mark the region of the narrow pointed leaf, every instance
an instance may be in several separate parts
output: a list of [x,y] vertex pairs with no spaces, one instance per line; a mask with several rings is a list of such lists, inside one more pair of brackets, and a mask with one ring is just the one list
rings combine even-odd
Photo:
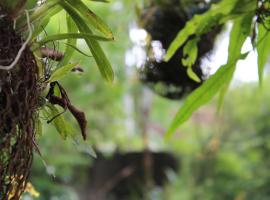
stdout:
[[[269,58],[270,52],[270,36],[269,31],[264,28],[263,25],[259,25],[258,40],[257,50],[258,56],[257,63],[258,61],[258,70],[259,82],[261,86],[262,84],[263,78],[263,74],[265,66]],[[263,42],[260,41],[264,40],[263,41]]]
[[[68,44],[65,49],[64,52],[64,56],[62,60],[58,63],[58,67],[64,66],[68,64],[69,63],[75,49],[70,46],[76,46],[77,42],[77,39],[75,38],[68,38],[66,44]],[[75,23],[73,21],[70,16],[66,13],[66,17],[67,31],[69,33],[77,33],[78,31],[78,30]]]
[[[102,76],[109,82],[113,82],[114,76],[114,74],[111,66],[105,54],[97,41],[89,37],[85,40],[96,62]],[[93,34],[92,33],[92,32],[86,23],[79,14],[73,7],[73,6],[64,1],[60,3],[62,4],[61,5],[67,12],[71,17],[77,26],[80,32]]]
[[231,33],[229,48],[228,63],[219,68],[219,70],[207,80],[205,82],[202,86],[197,89],[190,95],[187,98],[183,105],[177,113],[173,121],[166,134],[165,139],[168,140],[177,128],[183,123],[190,118],[193,112],[203,105],[210,101],[223,86],[229,84],[233,76],[235,69],[237,61],[246,57],[249,53],[241,54],[241,49],[246,39],[249,35],[250,27],[251,29],[252,15],[248,14],[239,19],[235,20]]
[[64,34],[60,34],[52,35],[48,36],[39,41],[40,46],[42,46],[49,42],[60,40],[71,39],[69,38],[78,39],[84,39],[91,38],[95,40],[104,41],[110,41],[112,40],[101,36],[93,35],[95,34],[83,33],[62,33]]
[[233,9],[235,5],[238,1],[236,0],[224,0],[220,2],[220,3],[212,5],[211,9],[205,13],[201,15],[196,15],[190,20],[186,23],[185,27],[181,30],[180,30],[178,34],[169,47],[169,48],[164,58],[165,61],[168,61],[181,46],[187,41],[190,36],[195,35],[200,35],[205,33],[209,31],[214,26],[218,25],[223,22],[222,20],[224,16],[226,17],[228,13],[230,13]]
[[67,0],[70,4],[71,5],[77,5],[73,7],[79,12],[82,17],[83,17],[84,21],[86,21],[91,24],[94,28],[98,30],[102,33],[107,37],[113,39],[113,35],[112,32],[108,26],[92,11],[80,0]]

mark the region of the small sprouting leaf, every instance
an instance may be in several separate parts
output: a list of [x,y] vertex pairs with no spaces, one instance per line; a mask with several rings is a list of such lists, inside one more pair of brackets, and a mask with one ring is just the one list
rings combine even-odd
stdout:
[[199,83],[201,81],[197,74],[193,71],[192,67],[196,61],[198,53],[198,48],[197,43],[199,39],[200,38],[196,37],[188,41],[186,45],[184,46],[183,53],[182,64],[188,68],[187,71],[188,76],[193,80]]
[[49,80],[49,82],[59,81],[57,80],[59,80],[70,72],[74,67],[78,65],[78,63],[71,63],[73,64],[68,64],[64,66],[62,66],[58,68],[54,71],[53,71],[51,76]]
[[196,82],[200,83],[201,81],[197,74],[193,71],[192,67],[188,67],[187,72],[188,76],[193,80]]
[[192,67],[192,66],[195,62],[197,58],[198,52],[198,45],[197,47],[198,38],[194,38],[190,40],[189,40],[185,46],[184,45],[183,53],[182,64],[187,67]]
[[262,86],[264,68],[269,58],[270,52],[270,36],[269,31],[265,29],[263,25],[259,25],[258,30],[258,43],[257,48],[258,58],[257,63],[258,61],[258,72],[260,86],[261,84]]

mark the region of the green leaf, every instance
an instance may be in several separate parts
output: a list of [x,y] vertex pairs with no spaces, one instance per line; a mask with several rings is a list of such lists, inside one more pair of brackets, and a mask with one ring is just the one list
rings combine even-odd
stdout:
[[195,62],[197,58],[198,52],[198,45],[197,47],[198,38],[194,38],[190,40],[189,40],[185,46],[184,45],[183,54],[182,63],[183,65],[188,67],[192,67],[192,66]]
[[60,40],[71,39],[71,38],[76,39],[84,39],[91,38],[95,40],[104,41],[111,41],[111,39],[100,36],[94,35],[95,34],[83,33],[64,33],[62,34],[58,34],[47,36],[38,42],[40,46],[42,46],[49,42]]
[[[40,30],[41,27],[40,26],[42,21],[45,21],[50,18],[56,14],[61,11],[61,7],[58,6],[58,5],[61,0],[49,0],[51,1],[46,1],[46,2],[36,9],[34,11],[30,16],[30,22],[35,24],[35,27]],[[17,23],[17,29],[20,30],[24,30],[27,26],[27,22],[24,18]]]
[[107,0],[89,0],[92,1],[97,2],[108,3],[111,1]]
[[91,55],[89,55],[85,53],[81,50],[75,46],[71,44],[65,43],[64,44],[72,48],[81,54],[87,57],[94,57]]
[[199,39],[200,38],[196,37],[186,42],[188,43],[184,46],[183,53],[182,64],[187,67],[188,67],[187,72],[188,76],[193,80],[197,82],[201,82],[200,78],[197,75],[193,70],[192,67],[196,61],[198,53],[198,48],[197,43]]
[[[85,40],[96,62],[102,76],[109,82],[113,82],[114,76],[114,74],[111,66],[107,58],[102,49],[97,41],[89,37]],[[73,7],[73,6],[62,0],[61,5],[67,12],[71,16],[73,20],[76,24],[80,32],[86,33],[90,33],[91,34],[92,32],[88,26],[86,21],[84,21],[80,15],[78,13]]]
[[29,10],[35,8],[37,5],[38,0],[27,0],[25,8]]
[[[65,65],[69,63],[75,49],[70,46],[76,46],[77,42],[77,39],[72,38],[68,38],[66,43],[67,45],[64,51],[64,56],[62,60],[58,63],[58,67],[64,66]],[[74,32],[78,32],[78,30],[75,23],[72,20],[70,16],[66,13],[67,32],[69,33]]]
[[73,143],[79,152],[82,152],[87,154],[95,158],[97,158],[96,152],[94,150],[91,146],[91,145],[86,142],[88,141],[81,141],[83,140],[76,138],[78,137],[74,135],[72,138],[73,139]]
[[[234,23],[230,36],[230,42],[228,52],[228,62],[235,60],[241,55],[241,50],[243,45],[247,38],[250,34],[253,15],[252,13],[248,13],[240,18],[235,20]],[[220,111],[223,104],[224,99],[225,95],[228,90],[231,80],[221,88],[220,93],[218,99],[217,108],[217,112],[219,112]],[[232,79],[233,77],[229,78]]]
[[258,70],[259,82],[261,86],[262,84],[263,78],[263,74],[265,66],[269,58],[270,52],[270,36],[269,31],[264,28],[263,25],[259,25],[258,28],[258,43],[257,47],[258,59],[257,58],[258,66]]
[[212,28],[215,26],[219,25],[223,22],[224,23],[222,20],[224,16],[226,16],[233,10],[235,5],[238,1],[236,0],[224,0],[220,2],[220,3],[212,5],[210,10],[205,13],[201,15],[195,15],[192,19],[187,22],[185,26],[178,34],[171,44],[164,58],[165,61],[168,61],[174,54],[177,50],[179,48],[188,40],[190,36],[195,35],[201,35],[207,32]]
[[62,78],[68,74],[74,67],[78,65],[78,63],[71,63],[73,64],[68,64],[64,66],[62,66],[58,68],[54,71],[53,71],[51,76],[49,80],[49,82],[52,82],[60,80]]
[[229,82],[235,70],[236,61],[229,63],[220,67],[218,71],[208,79],[197,89],[188,96],[183,105],[177,113],[173,120],[173,121],[165,135],[165,140],[168,140],[179,126],[189,119],[193,112],[195,111],[201,106],[209,102],[220,89],[224,84]]
[[193,71],[192,67],[188,67],[187,72],[188,76],[193,80],[196,82],[200,83],[201,81],[197,74]]
[[241,50],[243,45],[247,38],[250,34],[251,29],[251,25],[253,16],[253,14],[247,14],[240,18],[235,20],[232,28],[230,36],[230,40],[228,52],[228,62],[235,60],[241,55]]
[[249,53],[241,54],[241,49],[246,39],[249,35],[251,26],[252,18],[253,14],[247,14],[241,18],[234,21],[233,27],[231,31],[230,40],[228,51],[228,63],[220,67],[218,71],[207,80],[206,80],[202,86],[197,89],[190,95],[187,98],[183,105],[177,113],[173,121],[166,134],[165,139],[168,140],[176,129],[183,123],[189,119],[193,112],[197,110],[201,106],[205,104],[211,100],[222,87],[227,85],[231,82],[236,66],[237,61],[240,59],[244,59]]
[[[69,134],[70,136],[70,130],[67,125],[68,124],[62,115],[56,117],[52,122],[57,131],[63,139],[66,139]],[[56,106],[55,106],[50,103],[48,103],[43,107],[42,111],[43,115],[48,119],[51,119],[60,113]]]
[[36,135],[41,136],[42,136],[42,123],[38,115],[35,120],[35,129]]
[[93,12],[80,0],[67,0],[67,3],[68,1],[70,5],[77,5],[73,7],[79,12],[84,21],[85,21],[92,25],[92,27],[93,27],[98,30],[109,38],[112,39],[114,38],[112,32],[108,26]]

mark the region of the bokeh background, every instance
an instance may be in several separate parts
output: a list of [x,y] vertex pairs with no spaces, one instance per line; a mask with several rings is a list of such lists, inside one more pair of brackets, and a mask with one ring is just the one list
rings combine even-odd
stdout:
[[[268,88],[270,79],[266,78],[263,88],[259,88],[254,71],[254,66],[242,64],[225,99],[224,104],[220,113],[216,113],[216,99],[198,110],[189,121],[182,126],[169,141],[165,142],[163,138],[165,132],[181,104],[182,100],[174,101],[158,96],[140,82],[136,65],[141,52],[136,50],[137,40],[144,36],[142,30],[136,30],[136,11],[138,7],[142,7],[144,2],[139,0],[115,0],[108,4],[88,2],[91,7],[112,29],[115,36],[115,41],[101,43],[115,70],[115,81],[113,85],[109,85],[101,78],[93,59],[75,52],[73,60],[79,62],[84,73],[71,73],[61,80],[61,84],[65,87],[74,105],[85,111],[88,121],[88,139],[85,143],[72,140],[63,140],[54,127],[44,121],[43,125],[44,129],[38,140],[38,145],[43,156],[35,155],[30,182],[38,193],[38,198],[26,193],[23,199],[28,200],[34,199],[47,200],[91,200],[114,199],[192,200],[199,199],[265,200],[270,199],[270,116],[270,92]],[[211,68],[219,66],[222,59],[226,62],[226,27],[223,33],[217,39],[213,54],[220,57],[209,57],[207,62]],[[46,28],[47,33],[56,33],[65,29],[65,25],[60,22],[65,13],[59,13]],[[80,138],[80,132],[76,122],[70,114],[66,112],[64,116],[74,127],[74,131]],[[79,41],[79,49],[89,54],[84,43]],[[63,44],[59,43],[60,50]]]

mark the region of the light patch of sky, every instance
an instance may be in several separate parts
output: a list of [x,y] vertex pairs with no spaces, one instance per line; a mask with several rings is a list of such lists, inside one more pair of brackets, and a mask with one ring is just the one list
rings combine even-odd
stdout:
[[[249,51],[251,51],[250,52],[246,59],[238,62],[236,70],[234,76],[234,81],[249,82],[258,81],[257,62],[257,52],[253,51],[250,39],[246,39],[248,40],[244,43],[242,50],[242,53]],[[227,53],[229,42],[230,28],[228,28],[225,32],[221,33],[221,35],[217,38],[213,52],[213,53],[209,58],[204,60],[203,64],[208,66],[206,67],[210,69],[210,74],[211,74],[215,73],[218,68],[222,65],[226,63],[228,54],[228,51]]]

